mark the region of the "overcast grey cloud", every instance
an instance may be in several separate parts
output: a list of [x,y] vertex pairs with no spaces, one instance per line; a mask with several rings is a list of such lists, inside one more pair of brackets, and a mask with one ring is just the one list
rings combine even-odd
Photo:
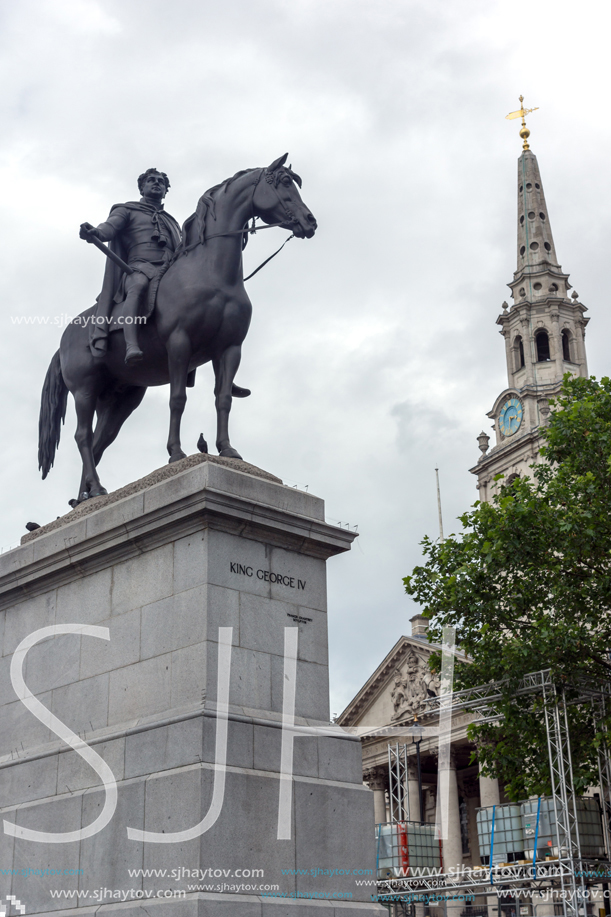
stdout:
[[[0,5],[0,170],[3,212],[0,228],[2,318],[0,381],[2,413],[0,546],[16,544],[30,519],[43,523],[65,512],[81,476],[71,407],[54,469],[43,484],[36,469],[38,403],[44,375],[62,334],[58,326],[15,326],[10,316],[75,314],[91,305],[102,281],[102,256],[77,238],[79,223],[103,221],[111,204],[135,197],[135,176],[151,165],[167,171],[172,181],[167,208],[182,223],[204,190],[241,168],[265,165],[286,151],[303,180],[303,198],[320,223],[314,240],[294,242],[248,285],[255,312],[237,382],[254,390],[251,399],[233,404],[232,439],[247,460],[325,498],[329,519],[360,526],[352,554],[329,561],[332,709],[338,713],[408,626],[415,609],[403,594],[401,578],[419,561],[422,534],[436,534],[435,464],[440,467],[445,527],[477,497],[470,468],[479,456],[475,436],[491,424],[485,415],[506,383],[503,342],[494,323],[515,267],[517,126],[503,117],[518,106],[518,94],[541,109],[530,118],[532,150],[538,155],[558,255],[591,315],[587,344],[591,373],[610,372],[607,252],[610,242],[608,7],[589,0],[576,5],[565,0],[197,0],[24,0]],[[112,490],[166,463],[167,390],[151,390],[101,464],[102,481]],[[201,430],[213,440],[212,372],[204,366],[188,399],[183,442],[192,453]],[[275,249],[286,234],[279,229],[252,238],[244,259],[250,269]]]

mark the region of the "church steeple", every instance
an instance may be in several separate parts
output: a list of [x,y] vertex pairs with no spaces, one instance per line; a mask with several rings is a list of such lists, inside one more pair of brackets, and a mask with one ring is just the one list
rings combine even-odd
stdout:
[[510,309],[506,302],[496,321],[505,340],[508,384],[487,416],[494,421],[496,443],[489,452],[485,432],[478,437],[479,448],[483,453],[472,472],[477,475],[480,499],[489,500],[495,489],[492,479],[501,472],[506,479],[517,474],[528,474],[528,466],[538,460],[539,434],[549,415],[549,399],[558,396],[565,373],[588,376],[584,334],[589,319],[585,318],[586,307],[581,304],[576,293],[569,297],[569,275],[564,273],[558,261],[538,163],[527,142],[530,133],[523,120],[528,110],[522,109],[507,117],[522,117],[523,151],[518,161],[517,268],[509,285],[514,302]]

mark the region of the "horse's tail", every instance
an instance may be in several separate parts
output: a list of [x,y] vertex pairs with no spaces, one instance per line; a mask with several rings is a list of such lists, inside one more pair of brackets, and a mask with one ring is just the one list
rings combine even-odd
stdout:
[[39,419],[39,439],[38,454],[39,468],[42,472],[42,478],[45,479],[54,463],[55,453],[60,441],[61,425],[64,421],[66,411],[68,391],[61,371],[59,350],[57,351],[51,361],[43,386]]

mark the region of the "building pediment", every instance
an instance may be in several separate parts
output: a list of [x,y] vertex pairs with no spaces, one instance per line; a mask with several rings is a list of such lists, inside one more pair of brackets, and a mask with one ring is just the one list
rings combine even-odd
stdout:
[[356,696],[339,716],[337,722],[344,726],[396,724],[412,720],[415,714],[420,713],[427,698],[438,694],[440,685],[438,677],[431,671],[428,662],[431,653],[440,648],[421,638],[402,636]]

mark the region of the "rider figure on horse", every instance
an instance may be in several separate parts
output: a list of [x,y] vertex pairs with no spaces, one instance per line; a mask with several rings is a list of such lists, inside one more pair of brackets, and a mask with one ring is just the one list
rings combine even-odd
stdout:
[[81,224],[80,237],[89,242],[95,237],[102,241],[109,241],[111,249],[135,271],[127,276],[111,259],[107,262],[102,290],[98,297],[94,321],[90,325],[90,347],[94,356],[105,356],[113,308],[117,304],[122,304],[122,327],[124,331],[126,347],[125,363],[129,365],[137,363],[144,357],[138,343],[137,320],[141,304],[146,297],[151,281],[158,281],[167,268],[181,239],[180,227],[175,219],[164,210],[163,200],[171,184],[166,174],[151,167],[138,177],[138,186],[142,196],[139,202],[132,201],[112,206],[108,220],[95,227],[88,223]]

